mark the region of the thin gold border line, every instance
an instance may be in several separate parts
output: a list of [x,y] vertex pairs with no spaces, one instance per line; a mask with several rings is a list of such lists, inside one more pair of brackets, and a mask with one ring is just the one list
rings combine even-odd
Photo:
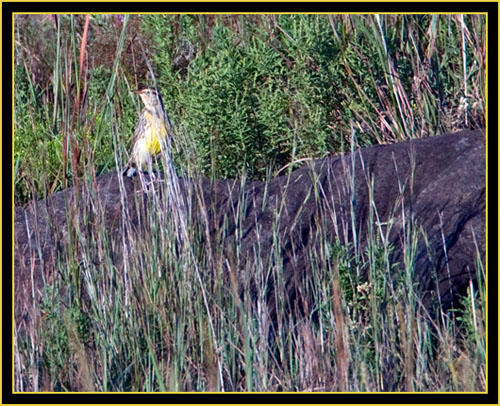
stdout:
[[[441,394],[445,395],[456,394],[488,394],[488,351],[489,347],[488,322],[489,311],[488,288],[486,290],[486,389],[483,393],[479,391],[471,392],[15,392],[15,371],[14,330],[15,326],[14,307],[14,291],[15,287],[14,280],[15,273],[14,260],[14,243],[15,231],[13,225],[11,234],[12,242],[12,292],[12,309],[11,313],[12,321],[12,394],[20,395],[29,394],[35,394],[39,395],[48,394],[115,394],[119,393],[132,394],[188,394],[192,395],[217,394],[275,394],[279,395],[284,394],[312,395],[319,394],[408,394],[412,395],[419,394]],[[271,14],[280,15],[292,15],[296,14],[313,15],[374,15],[378,14],[387,15],[485,15],[486,21],[486,77],[485,81],[486,143],[486,186],[488,182],[488,99],[488,81],[489,71],[488,38],[488,12],[468,12],[464,13],[454,12],[386,12],[382,13],[372,12],[357,13],[353,12],[340,12],[336,13],[320,12],[231,12],[149,12],[145,13],[137,12],[96,12],[90,14],[109,15],[121,14],[138,15],[157,15],[161,14],[168,15],[189,14],[212,15],[223,15],[227,14],[240,15],[267,15]],[[14,84],[15,46],[15,15],[48,15],[52,14],[63,15],[69,15],[88,14],[84,12],[12,12],[12,62],[11,71],[12,75],[11,96],[12,107],[11,113],[14,117]],[[12,120],[11,129],[12,133],[12,170],[14,170],[14,146],[15,142],[14,129],[14,120]],[[14,175],[11,182],[12,192],[11,202],[12,206],[11,212],[14,224]],[[488,242],[486,238],[486,288],[488,285]],[[488,228],[488,191],[486,187],[486,237]],[[452,1],[455,2],[467,2],[464,0]],[[0,143],[0,153],[2,150],[2,143]],[[497,287],[500,291],[500,280]],[[0,92],[2,89],[2,83],[0,83]],[[0,228],[3,222],[0,218]],[[3,283],[0,279],[0,289]],[[265,1],[256,1],[257,4]],[[0,178],[0,187],[3,182]],[[499,3],[491,0],[491,3]],[[497,152],[500,154],[500,146]],[[3,307],[0,302],[0,309]],[[500,321],[500,314],[497,320]],[[397,2],[407,2],[403,0]],[[0,190],[0,200],[2,195]],[[186,4],[192,1],[188,0]],[[320,0],[322,2],[329,2]]]

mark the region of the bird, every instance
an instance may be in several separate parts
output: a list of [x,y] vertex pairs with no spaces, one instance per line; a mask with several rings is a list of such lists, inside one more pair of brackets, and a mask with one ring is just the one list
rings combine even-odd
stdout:
[[162,151],[166,149],[169,157],[170,156],[171,134],[171,122],[164,108],[162,100],[159,91],[153,88],[144,88],[133,92],[140,96],[145,107],[136,125],[134,135],[131,144],[131,156],[128,165],[122,173],[130,178],[141,172],[145,164],[150,171],[152,167],[152,159]]

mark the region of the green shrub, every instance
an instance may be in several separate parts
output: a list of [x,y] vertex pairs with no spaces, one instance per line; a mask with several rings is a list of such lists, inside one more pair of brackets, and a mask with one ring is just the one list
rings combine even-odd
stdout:
[[[96,167],[99,173],[124,164],[137,117],[142,107],[138,98],[130,92],[139,85],[158,85],[174,125],[179,148],[183,152],[176,157],[179,168],[194,156],[199,173],[215,178],[237,177],[244,172],[252,179],[262,179],[286,166],[290,171],[298,166],[294,162],[306,157],[316,158],[348,150],[352,138],[361,146],[441,133],[466,127],[475,128],[485,126],[485,16],[467,14],[462,22],[460,15],[199,15],[91,16],[84,74],[80,86],[86,83],[86,96],[79,110],[75,110],[79,53],[84,17],[60,15],[58,30],[54,19],[16,17],[16,37],[20,42],[15,51],[15,114],[16,201],[20,203],[71,184],[74,174],[70,159],[75,145],[83,153],[84,167]],[[75,137],[69,150],[63,136],[69,132]],[[34,157],[48,159],[45,163],[33,163]]]

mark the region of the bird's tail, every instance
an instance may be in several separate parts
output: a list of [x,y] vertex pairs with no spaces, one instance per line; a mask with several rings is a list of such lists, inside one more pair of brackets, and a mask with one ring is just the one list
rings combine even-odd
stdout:
[[130,178],[135,177],[133,176],[137,175],[137,169],[135,163],[129,163],[122,172],[122,175],[125,176],[125,175]]

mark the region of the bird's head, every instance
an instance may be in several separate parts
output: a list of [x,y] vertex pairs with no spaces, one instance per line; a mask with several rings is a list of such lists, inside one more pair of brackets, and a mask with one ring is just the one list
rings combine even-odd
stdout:
[[145,89],[136,90],[134,93],[139,94],[146,108],[146,109],[154,111],[158,110],[159,108],[163,109],[163,106],[160,94],[156,89],[150,88],[143,88]]

